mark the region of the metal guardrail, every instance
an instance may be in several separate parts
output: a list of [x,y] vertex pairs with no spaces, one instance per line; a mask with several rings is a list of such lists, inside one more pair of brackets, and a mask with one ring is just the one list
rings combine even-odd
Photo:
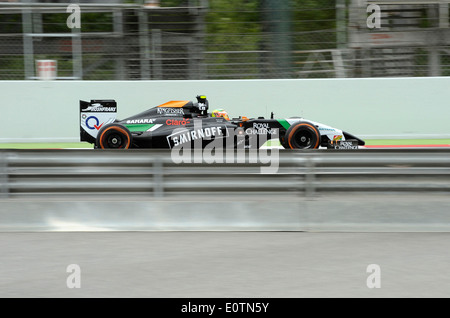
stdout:
[[[175,163],[170,151],[152,150],[130,150],[126,151],[102,150],[81,150],[0,150],[0,198],[73,198],[82,197],[129,198],[136,197],[148,199],[157,198],[204,197],[210,200],[219,195],[239,196],[290,197],[312,197],[322,194],[331,194],[344,192],[363,193],[373,193],[388,192],[399,193],[424,191],[436,193],[445,193],[450,191],[450,150],[443,149],[425,150],[414,149],[390,150],[369,149],[351,150],[321,150],[309,151],[267,150],[266,164],[250,156],[250,152],[242,153],[236,152],[226,153],[222,163],[218,162],[221,157],[216,157],[216,162],[208,163],[211,158],[203,157],[201,162],[195,157],[184,157],[192,159],[192,163]],[[262,169],[272,167],[269,171]]]

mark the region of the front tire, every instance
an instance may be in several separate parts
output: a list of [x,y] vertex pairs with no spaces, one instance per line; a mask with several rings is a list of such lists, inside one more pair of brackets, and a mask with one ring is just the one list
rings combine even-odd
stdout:
[[312,123],[306,122],[300,122],[293,125],[287,130],[282,143],[283,147],[287,149],[315,149],[319,148],[321,140],[319,130]]
[[97,136],[96,143],[97,148],[104,149],[129,149],[131,145],[132,140],[132,136],[130,131],[125,126],[118,124],[110,124],[105,126],[100,129]]

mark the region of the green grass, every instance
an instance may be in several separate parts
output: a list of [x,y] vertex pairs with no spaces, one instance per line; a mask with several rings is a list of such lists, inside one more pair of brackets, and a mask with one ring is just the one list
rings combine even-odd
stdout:
[[434,144],[438,145],[446,144],[450,144],[450,139],[368,139],[364,141],[366,141],[366,145],[430,145]]
[[[65,148],[63,149],[72,148],[93,148],[93,145],[85,142],[75,142],[71,143],[0,143],[0,149],[58,149]],[[366,145],[415,145],[446,144],[450,144],[450,139],[366,139]],[[279,146],[279,142],[274,140],[270,140],[265,144],[268,146]]]
[[51,149],[72,148],[93,148],[93,145],[85,142],[75,142],[71,143],[0,143],[0,149]]
[[[365,139],[366,145],[399,145],[432,145],[436,144],[437,145],[450,144],[450,139]],[[275,140],[270,140],[265,144],[268,146],[278,146],[279,142]]]

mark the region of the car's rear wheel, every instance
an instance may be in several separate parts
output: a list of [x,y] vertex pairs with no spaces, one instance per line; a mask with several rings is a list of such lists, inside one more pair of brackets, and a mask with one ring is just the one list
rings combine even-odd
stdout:
[[132,138],[131,132],[124,126],[119,124],[110,124],[101,128],[97,136],[96,144],[97,142],[97,148],[104,149],[126,149],[130,148],[131,144]]
[[312,123],[306,122],[300,122],[293,125],[287,130],[282,142],[283,147],[287,149],[317,149],[320,145],[320,133],[318,129]]

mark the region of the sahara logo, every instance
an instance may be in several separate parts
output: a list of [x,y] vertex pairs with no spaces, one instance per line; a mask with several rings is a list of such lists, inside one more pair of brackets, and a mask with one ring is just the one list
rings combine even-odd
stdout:
[[153,123],[153,119],[135,119],[131,120],[127,120],[126,124],[149,124]]

